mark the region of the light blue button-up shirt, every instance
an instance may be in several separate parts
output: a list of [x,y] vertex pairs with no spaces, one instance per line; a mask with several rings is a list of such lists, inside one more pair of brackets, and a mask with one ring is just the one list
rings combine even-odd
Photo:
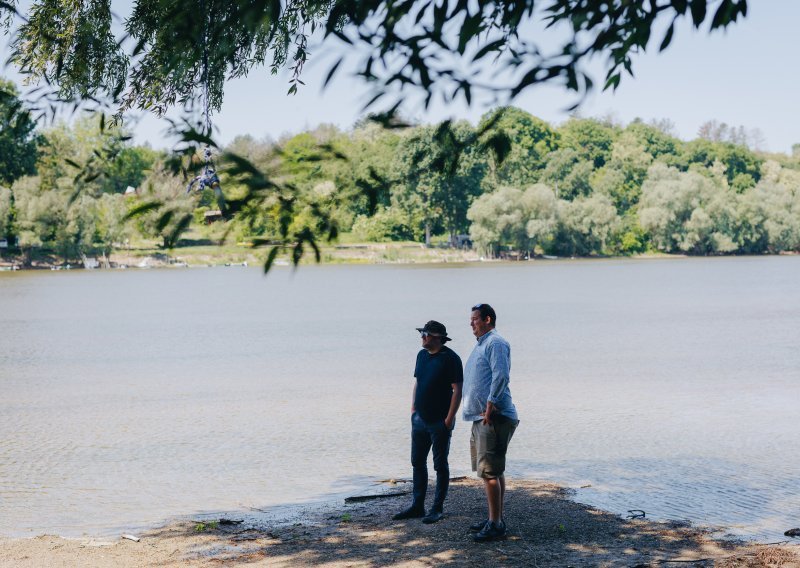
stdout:
[[477,343],[465,365],[463,392],[463,417],[465,421],[474,421],[482,419],[481,414],[485,411],[487,400],[494,404],[498,413],[511,419],[518,420],[516,409],[513,403],[509,387],[510,373],[510,344],[493,329],[477,339]]

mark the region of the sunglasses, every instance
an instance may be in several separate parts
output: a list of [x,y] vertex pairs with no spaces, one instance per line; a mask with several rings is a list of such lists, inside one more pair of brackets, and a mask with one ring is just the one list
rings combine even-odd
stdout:
[[479,310],[485,305],[481,303],[480,303],[473,306],[472,306],[471,310]]
[[434,337],[440,337],[440,335],[436,334],[426,331],[420,331],[420,337],[424,338],[427,337],[431,336]]

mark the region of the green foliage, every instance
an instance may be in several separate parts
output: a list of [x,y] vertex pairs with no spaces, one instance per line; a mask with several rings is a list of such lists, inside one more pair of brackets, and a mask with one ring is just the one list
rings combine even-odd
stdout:
[[523,186],[538,181],[547,155],[558,147],[558,135],[547,123],[520,109],[513,107],[502,107],[484,114],[479,123],[478,129],[493,122],[495,131],[503,132],[510,143],[510,151],[500,164],[493,160],[493,177],[496,185],[509,185]]
[[[379,205],[389,207],[391,200],[391,188],[394,182],[399,176],[397,160],[398,150],[402,137],[398,131],[384,128],[375,122],[368,122],[356,127],[349,136],[342,137],[337,143],[347,157],[346,161],[340,163],[341,168],[334,172],[334,180],[348,201],[347,210],[352,211],[353,215],[371,215]],[[353,220],[349,220],[348,227],[352,225]]]
[[[451,3],[369,0],[311,0],[256,2],[245,0],[187,0],[140,0],[122,17],[129,43],[113,36],[110,0],[91,0],[65,4],[56,0],[33,0],[26,9],[13,44],[12,60],[35,81],[55,85],[60,97],[117,101],[121,109],[140,108],[162,113],[169,107],[203,96],[214,111],[221,107],[226,79],[244,76],[252,69],[268,64],[274,74],[285,65],[292,69],[289,93],[296,92],[308,54],[309,36],[322,29],[327,43],[339,42],[352,47],[330,68],[326,82],[333,78],[343,59],[355,60],[359,75],[376,87],[376,99],[413,89],[424,94],[426,105],[438,94],[446,103],[462,96],[469,105],[476,93],[508,101],[534,85],[556,83],[575,93],[586,94],[596,82],[584,68],[587,61],[599,55],[605,60],[604,88],[617,88],[624,73],[632,74],[632,54],[646,50],[653,39],[663,51],[672,42],[674,25],[687,18],[696,28],[710,20],[709,30],[726,27],[747,14],[746,0],[670,0],[659,3],[638,4],[620,0],[550,0],[542,3],[484,0]],[[656,22],[671,22],[664,37],[650,38]],[[543,30],[534,40],[523,31],[532,25]],[[3,12],[12,10],[13,4],[0,7]]]
[[679,167],[684,166],[683,147],[683,142],[658,127],[651,124],[646,124],[637,119],[628,125],[624,130],[624,134],[628,135],[640,145],[644,150],[648,154],[654,159],[673,166]]
[[172,248],[176,245],[180,235],[192,219],[194,210],[192,198],[186,194],[184,181],[178,177],[163,169],[157,169],[150,173],[143,183],[138,197],[129,200],[126,220],[131,220],[140,234],[148,238],[158,239],[163,248]]
[[9,185],[19,178],[24,175],[32,175],[35,171],[35,165],[38,151],[37,146],[40,140],[35,131],[35,122],[28,111],[24,108],[15,85],[9,81],[0,78],[0,185]]
[[735,192],[740,194],[753,187],[756,185],[756,181],[752,175],[748,173],[740,173],[735,176],[731,182],[731,187]]
[[595,119],[572,118],[560,127],[557,131],[560,136],[562,147],[569,148],[577,152],[580,159],[591,161],[596,169],[602,167],[610,157],[613,142],[619,134],[618,129],[610,125]]
[[14,208],[13,195],[10,189],[5,187],[0,186],[0,238],[7,238],[12,235],[12,231],[14,216]]
[[620,221],[618,228],[618,232],[614,239],[617,243],[617,252],[628,255],[633,254],[639,254],[647,251],[649,240],[649,234],[639,225],[638,218],[634,215],[626,215]]
[[542,182],[554,188],[557,196],[569,200],[590,194],[592,190],[591,183],[591,178],[593,171],[593,166],[592,162],[580,158],[578,152],[570,148],[565,148],[550,153],[547,157],[547,161],[540,178]]
[[594,186],[599,192],[610,196],[617,208],[624,213],[638,202],[641,191],[641,187],[653,158],[632,132],[624,132],[612,145],[611,157],[606,162],[605,166],[598,171],[595,177]]
[[43,132],[36,169],[45,187],[55,187],[63,177],[73,180],[75,190],[91,194],[106,193],[123,193],[128,186],[137,187],[141,184],[148,172],[161,157],[159,153],[147,147],[133,146],[130,141],[131,135],[121,127],[107,124],[105,117],[97,114],[83,114],[71,125],[61,121]]
[[359,215],[352,226],[352,233],[359,240],[375,242],[411,240],[416,240],[420,238],[419,230],[415,231],[412,222],[407,213],[398,207],[381,207],[373,216]]
[[524,191],[509,187],[502,187],[477,199],[468,212],[471,223],[470,236],[479,249],[495,257],[503,246],[512,246],[515,250],[528,253],[533,252],[538,245],[541,249],[548,246],[557,227],[557,212],[558,202],[552,189],[542,184],[535,184]]
[[[685,144],[685,153],[689,164],[698,164],[707,168],[713,166],[715,162],[720,162],[724,167],[728,183],[732,185],[734,180],[741,174],[749,175],[756,183],[760,178],[760,171],[763,161],[756,154],[745,147],[728,142],[714,142],[702,139],[697,139]],[[740,182],[739,187],[746,189]]]
[[399,182],[392,194],[392,206],[402,208],[411,219],[419,220],[425,241],[429,246],[432,233],[446,230],[452,237],[468,230],[467,211],[472,201],[481,193],[481,184],[487,168],[487,162],[481,157],[479,133],[486,128],[480,126],[477,131],[464,122],[453,125],[447,122],[435,127],[418,127],[409,132],[399,143],[397,167]]
[[656,248],[666,252],[688,252],[694,254],[726,253],[736,250],[735,238],[736,212],[735,202],[724,180],[699,174],[695,172],[681,172],[658,163],[653,165],[643,188],[639,214],[641,226],[649,233]]
[[598,193],[588,197],[579,198],[573,201],[560,201],[558,211],[558,234],[552,247],[555,252],[560,255],[572,256],[577,255],[584,256],[597,253],[607,253],[610,238],[619,223],[619,218],[616,209],[608,196]]

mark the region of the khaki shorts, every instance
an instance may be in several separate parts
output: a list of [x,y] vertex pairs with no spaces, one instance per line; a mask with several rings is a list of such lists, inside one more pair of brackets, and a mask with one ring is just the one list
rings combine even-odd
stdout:
[[482,478],[495,478],[501,476],[505,472],[506,454],[508,445],[520,421],[502,417],[492,421],[492,425],[484,425],[481,420],[473,422],[471,431],[470,448],[472,464],[472,470],[477,472],[478,476]]

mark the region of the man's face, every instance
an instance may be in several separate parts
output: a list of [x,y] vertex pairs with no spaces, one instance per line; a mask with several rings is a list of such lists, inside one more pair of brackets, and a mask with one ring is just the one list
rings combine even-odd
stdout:
[[421,332],[422,349],[430,350],[435,350],[441,347],[442,343],[441,341],[441,337],[436,335],[432,335],[428,332]]
[[479,310],[472,310],[470,320],[470,325],[472,329],[473,333],[476,337],[480,337],[486,333],[491,330],[490,319],[489,317],[482,319],[481,315]]

